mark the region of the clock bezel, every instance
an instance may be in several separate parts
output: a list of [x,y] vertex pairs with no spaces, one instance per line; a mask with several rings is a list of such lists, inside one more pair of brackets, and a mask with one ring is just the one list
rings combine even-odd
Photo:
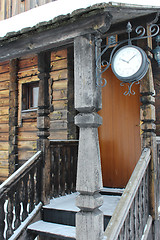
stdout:
[[[147,56],[145,52],[140,47],[133,45],[127,45],[125,46],[124,46],[117,50],[113,56],[111,66],[113,72],[116,77],[120,80],[124,82],[128,83],[141,80],[146,74],[148,70],[149,65],[149,61]],[[140,53],[142,57],[142,61],[141,65],[136,73],[128,77],[123,77],[119,75],[116,71],[114,67],[114,62],[117,56],[118,53],[119,55],[119,52],[126,48],[129,48],[127,47],[132,48],[136,48]]]

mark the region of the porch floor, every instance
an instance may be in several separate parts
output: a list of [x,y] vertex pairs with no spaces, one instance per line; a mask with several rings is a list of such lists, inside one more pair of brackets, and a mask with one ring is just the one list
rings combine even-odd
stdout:
[[[43,208],[52,209],[62,210],[67,211],[78,212],[80,208],[76,207],[76,197],[80,194],[76,192],[69,195],[64,196],[52,199],[51,198],[50,204],[44,206]],[[106,217],[107,216],[112,216],[113,213],[121,197],[122,196],[114,195],[103,195],[103,198],[104,202],[100,209]]]

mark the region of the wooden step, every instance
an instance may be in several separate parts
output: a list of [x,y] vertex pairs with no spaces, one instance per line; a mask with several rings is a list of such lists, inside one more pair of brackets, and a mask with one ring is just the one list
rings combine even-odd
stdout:
[[125,189],[115,188],[109,188],[105,187],[101,190],[101,194],[104,195],[120,196],[123,194],[124,190]]
[[59,224],[47,222],[40,220],[30,225],[27,229],[30,232],[37,235],[41,235],[53,238],[55,237],[59,239],[63,239],[68,240],[76,239],[76,231],[75,227],[71,226],[70,226]]
[[[73,226],[75,226],[75,215],[79,210],[79,209],[76,205],[76,198],[78,195],[78,193],[73,193],[75,194],[68,195],[58,198],[52,199],[48,205],[43,206],[43,212],[42,217],[44,221]],[[108,195],[103,195],[104,203],[102,207],[99,209],[103,212],[104,216],[104,227],[105,229],[113,213],[116,206],[120,199],[120,196]]]

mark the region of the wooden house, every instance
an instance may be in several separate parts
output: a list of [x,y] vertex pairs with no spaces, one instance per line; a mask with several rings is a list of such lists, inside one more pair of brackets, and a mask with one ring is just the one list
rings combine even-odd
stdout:
[[[158,211],[159,201],[159,162],[156,139],[160,135],[159,104],[159,68],[154,58],[152,49],[156,47],[155,38],[147,36],[154,35],[152,27],[156,28],[160,24],[159,15],[160,7],[141,6],[95,1],[91,0],[89,4],[78,1],[70,6],[70,10],[63,10],[62,5],[63,1],[15,1],[0,1],[0,19],[5,21],[0,21],[0,87],[0,179],[2,183],[0,187],[0,239],[34,239],[38,234],[42,240],[45,235],[49,239],[75,239],[75,230],[77,240],[124,239],[159,239],[159,215]],[[139,84],[134,84],[131,89],[129,84],[121,83],[115,75],[110,67],[102,74],[102,78],[107,80],[106,86],[101,88],[97,83],[100,70],[105,68],[114,47],[120,42],[126,45],[128,38],[133,32],[133,43],[147,54],[147,70]],[[77,196],[76,205],[80,210],[76,216],[76,231],[75,226],[75,214],[71,212],[67,213],[68,219],[72,219],[72,223],[57,222],[63,224],[58,232],[54,232],[54,225],[48,225],[48,230],[42,221],[35,225],[28,226],[31,222],[35,222],[37,218],[41,218],[39,213],[41,210],[43,220],[53,223],[52,215],[58,216],[56,210],[51,214],[49,209],[43,206],[49,203],[51,198],[76,192],[81,193]],[[123,193],[110,221],[104,217],[100,208],[103,203],[102,195],[106,192],[117,196]],[[111,39],[117,39],[97,61],[102,52],[101,46],[108,44]],[[126,33],[127,22],[131,22],[133,28]],[[146,28],[146,33],[139,31]],[[140,36],[136,36],[135,29]],[[63,230],[68,233],[63,235]]]

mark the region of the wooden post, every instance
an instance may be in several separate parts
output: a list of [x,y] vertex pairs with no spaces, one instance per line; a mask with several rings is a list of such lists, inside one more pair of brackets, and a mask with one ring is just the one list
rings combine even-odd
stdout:
[[142,149],[148,146],[151,150],[151,160],[149,176],[149,182],[150,190],[149,194],[150,200],[150,213],[152,216],[154,220],[155,226],[154,230],[155,234],[155,238],[153,239],[157,239],[158,236],[156,232],[156,227],[158,232],[159,226],[157,229],[156,224],[156,222],[158,218],[158,193],[159,195],[158,188],[158,180],[157,175],[158,167],[156,139],[155,128],[156,130],[155,121],[155,103],[154,90],[154,86],[152,70],[151,66],[150,64],[148,72],[141,82],[140,91],[142,96],[141,97],[141,103],[142,101],[141,110],[141,120],[143,123],[141,126],[142,132],[143,130],[142,137]]
[[99,240],[103,238],[103,213],[98,209],[103,203],[103,199],[99,192],[102,187],[102,180],[100,156],[98,134],[98,128],[102,123],[102,119],[96,112],[101,109],[101,88],[96,87],[95,78],[95,51],[94,36],[88,34],[86,35],[75,38],[74,43],[74,59],[75,81],[75,109],[80,112],[75,118],[75,123],[80,129],[79,144],[78,157],[77,180],[76,190],[81,194],[77,198],[76,204],[80,209],[76,216],[76,240]]
[[38,76],[40,81],[39,82],[39,89],[38,110],[38,115],[37,122],[38,132],[37,134],[39,138],[38,141],[38,150],[42,150],[43,160],[43,164],[42,183],[42,200],[45,204],[49,202],[50,198],[50,143],[48,138],[50,134],[49,131],[50,124],[49,113],[50,113],[49,106],[50,108],[49,99],[49,86],[48,81],[50,76],[49,71],[50,73],[50,52],[42,52],[38,54],[38,68],[39,72]]
[[17,147],[18,141],[18,98],[18,83],[17,79],[18,67],[18,59],[14,59],[10,61],[10,74],[9,93],[9,173],[10,175],[17,169],[18,165],[18,145]]

